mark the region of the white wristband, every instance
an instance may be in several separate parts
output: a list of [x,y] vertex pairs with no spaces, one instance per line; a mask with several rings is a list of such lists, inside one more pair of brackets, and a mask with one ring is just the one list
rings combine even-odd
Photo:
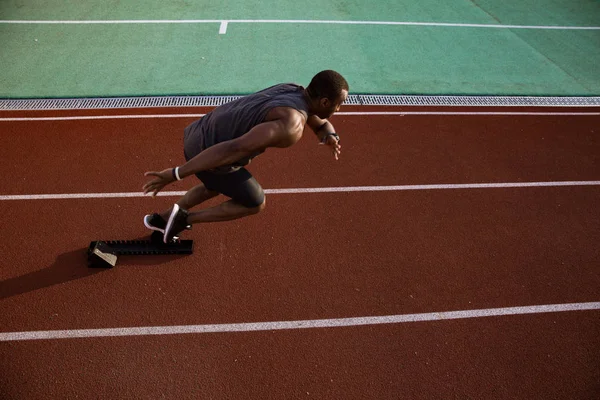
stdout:
[[177,180],[181,180],[182,179],[179,175],[179,167],[177,167],[174,169],[174,173]]

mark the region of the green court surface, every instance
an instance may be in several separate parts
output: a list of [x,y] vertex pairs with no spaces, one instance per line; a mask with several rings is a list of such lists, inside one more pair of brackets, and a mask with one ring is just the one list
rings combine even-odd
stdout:
[[586,96],[600,94],[600,0],[477,1],[459,0],[389,1],[370,2],[365,0],[288,2],[268,0],[258,2],[235,0],[223,4],[203,1],[49,1],[2,0],[0,6],[0,98],[144,96],[149,95],[201,95],[246,94],[279,82],[295,82],[306,84],[315,73],[324,69],[336,69],[348,79],[352,93],[393,94],[452,94]]

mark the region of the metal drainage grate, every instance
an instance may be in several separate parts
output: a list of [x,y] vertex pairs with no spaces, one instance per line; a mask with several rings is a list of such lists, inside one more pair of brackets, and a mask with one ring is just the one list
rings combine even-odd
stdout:
[[546,97],[524,96],[395,96],[373,95],[359,95],[361,105],[379,105],[436,106],[589,106],[600,106],[600,97]]
[[[427,96],[405,95],[373,95],[360,94],[349,96],[345,105],[402,106],[588,106],[600,106],[600,97],[546,97],[524,96]],[[166,96],[162,97],[136,97],[102,98],[46,99],[6,99],[0,100],[0,110],[53,110],[86,109],[140,108],[163,107],[188,107],[207,106],[214,107],[237,99],[242,96]]]

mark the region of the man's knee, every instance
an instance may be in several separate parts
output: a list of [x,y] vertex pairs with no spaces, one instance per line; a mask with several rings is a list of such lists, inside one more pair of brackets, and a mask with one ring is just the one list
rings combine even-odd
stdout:
[[249,213],[252,214],[257,214],[264,210],[266,206],[266,199],[263,195],[262,201],[259,205],[252,207],[249,208]]
[[258,182],[246,171],[246,173],[250,178],[245,180],[242,184],[237,187],[237,193],[232,193],[231,197],[237,202],[248,209],[248,214],[256,214],[264,210],[266,205],[265,200],[265,195],[264,191]]
[[263,189],[257,184],[252,186],[251,190],[246,191],[243,200],[239,202],[249,209],[249,214],[256,214],[264,210],[266,206],[265,195]]

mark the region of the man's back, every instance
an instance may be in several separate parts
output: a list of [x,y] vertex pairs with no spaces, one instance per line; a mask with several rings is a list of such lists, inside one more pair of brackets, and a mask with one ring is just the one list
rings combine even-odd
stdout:
[[[308,113],[308,105],[303,95],[304,87],[294,84],[279,84],[220,106],[186,128],[185,133],[184,150],[187,157],[192,158],[201,151],[218,143],[234,139],[241,136],[260,123],[264,122],[269,111],[276,107],[290,107],[297,110],[307,117]],[[245,165],[251,157],[247,160],[242,160],[235,165]]]

